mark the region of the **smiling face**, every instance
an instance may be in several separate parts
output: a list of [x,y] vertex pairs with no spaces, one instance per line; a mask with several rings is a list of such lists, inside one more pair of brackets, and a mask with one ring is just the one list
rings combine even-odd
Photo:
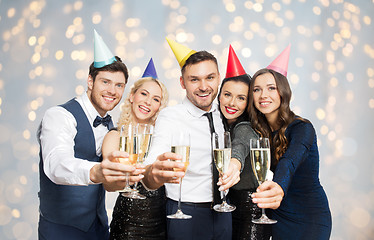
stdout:
[[238,81],[226,81],[222,87],[221,92],[219,97],[220,109],[222,113],[227,120],[228,123],[231,124],[238,120],[236,119],[242,115],[246,108],[248,100],[248,92],[249,88],[248,84]]
[[96,76],[95,81],[90,75],[87,80],[88,87],[87,94],[91,102],[97,111],[101,116],[105,116],[106,112],[111,110],[118,104],[122,97],[125,87],[126,83],[126,79],[123,73],[119,71],[118,72],[100,71]]
[[278,116],[278,113],[281,102],[281,98],[277,88],[276,82],[273,75],[270,73],[266,73],[258,76],[254,80],[253,93],[253,99],[255,107],[262,113],[265,115],[270,125],[275,124]]
[[215,62],[210,60],[206,60],[195,64],[189,65],[185,68],[181,78],[180,77],[180,82],[183,89],[186,89],[186,94],[188,99],[196,106],[201,109],[205,111],[209,111],[211,107],[212,103],[216,96],[218,91],[218,86],[220,82],[220,77],[217,66]]
[[134,120],[138,123],[148,123],[151,118],[156,114],[159,109],[161,105],[162,91],[160,87],[156,82],[152,81],[148,81],[143,83],[139,89],[134,93],[130,95],[131,109],[133,114]]

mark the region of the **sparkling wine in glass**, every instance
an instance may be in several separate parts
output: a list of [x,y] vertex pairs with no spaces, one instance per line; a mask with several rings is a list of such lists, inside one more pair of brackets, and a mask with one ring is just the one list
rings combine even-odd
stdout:
[[[136,126],[132,124],[128,124],[130,125],[125,125],[121,126],[120,135],[120,139],[119,150],[127,152],[130,156],[127,158],[119,158],[119,162],[123,164],[130,165],[134,165],[137,163],[138,159],[138,139],[136,133]],[[121,191],[123,196],[127,197],[131,195],[132,190],[129,184],[129,173],[126,173],[126,186],[123,190],[119,190],[120,193]]]
[[[256,178],[257,178],[259,185],[260,185],[266,180],[266,176],[268,171],[270,167],[271,160],[270,145],[268,138],[261,138],[259,139],[250,139],[250,149],[252,169]],[[266,216],[264,207],[262,209],[262,216],[258,219],[253,219],[252,222],[258,224],[273,224],[277,222],[276,220],[270,219]]]
[[[138,154],[137,163],[142,164],[147,156],[151,142],[153,131],[153,125],[149,124],[137,124],[136,127],[138,146],[139,146],[138,150]],[[143,195],[138,192],[137,187],[138,182],[135,182],[134,187],[132,192],[128,197],[135,199],[145,199],[147,198]]]
[[[215,165],[218,171],[221,178],[228,169],[231,158],[231,143],[230,132],[224,132],[224,134],[223,135],[213,134],[212,136],[213,152]],[[223,196],[222,203],[218,204],[213,207],[214,210],[220,212],[231,212],[235,210],[237,208],[233,205],[229,205],[226,200],[226,193],[227,192],[223,191]]]
[[[184,163],[184,168],[174,168],[174,171],[182,171],[186,172],[189,164],[190,148],[190,137],[189,133],[185,132],[180,132],[172,134],[171,152],[178,154],[182,156],[182,159],[177,161]],[[183,213],[181,209],[181,199],[182,181],[182,177],[180,180],[179,193],[178,208],[177,212],[171,215],[166,216],[171,219],[189,219],[193,217],[191,216]]]

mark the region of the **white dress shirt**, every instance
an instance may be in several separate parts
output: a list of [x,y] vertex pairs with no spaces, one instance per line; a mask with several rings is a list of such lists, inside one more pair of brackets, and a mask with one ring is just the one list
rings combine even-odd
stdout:
[[[165,108],[160,113],[156,121],[154,132],[148,157],[144,164],[152,164],[160,154],[171,151],[171,135],[179,129],[183,129],[190,133],[191,143],[189,165],[185,176],[182,183],[182,202],[210,202],[213,200],[212,181],[212,163],[211,136],[208,118],[202,115],[206,112],[198,108],[185,98],[181,104]],[[215,131],[220,134],[224,132],[222,121],[216,104],[214,103],[211,109],[213,116]],[[165,184],[167,197],[176,201],[179,199],[179,184]]]
[[[77,123],[73,115],[63,107],[59,106],[55,106],[47,110],[38,129],[37,136],[38,140],[41,145],[42,149],[43,165],[46,176],[53,182],[57,184],[70,185],[83,185],[94,184],[90,179],[90,169],[98,162],[93,162],[83,159],[74,158],[74,141],[77,131],[76,127]],[[75,99],[81,106],[88,119],[94,133],[96,148],[96,153],[99,157],[101,154],[101,148],[104,136],[108,131],[107,127],[100,125],[95,128],[93,126],[93,122],[96,116],[100,116],[85,92],[82,96]]]

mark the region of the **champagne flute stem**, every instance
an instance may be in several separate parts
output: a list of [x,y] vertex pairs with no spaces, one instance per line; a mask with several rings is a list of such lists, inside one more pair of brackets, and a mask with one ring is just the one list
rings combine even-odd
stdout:
[[226,204],[226,193],[227,192],[223,191],[223,199],[222,203],[223,205]]
[[181,210],[181,192],[182,182],[182,178],[180,178],[180,183],[179,194],[178,209],[179,210]]
[[129,173],[126,173],[126,188],[129,188]]

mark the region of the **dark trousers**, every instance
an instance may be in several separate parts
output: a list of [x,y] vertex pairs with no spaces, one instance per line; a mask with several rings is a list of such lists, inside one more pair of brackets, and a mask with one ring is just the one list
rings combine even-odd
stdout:
[[77,228],[70,226],[53,223],[40,216],[39,221],[39,225],[38,230],[39,240],[67,240],[65,239],[74,240],[109,240],[109,226],[103,226],[101,222],[96,218],[89,230],[85,232]]
[[[176,219],[167,219],[167,235],[170,240],[174,239],[183,240],[214,240],[220,240],[218,239],[226,240],[230,240],[232,236],[232,222],[231,213],[220,213],[215,211],[208,206],[202,206],[182,203],[181,206],[182,212],[192,216],[192,218],[184,220]],[[168,198],[166,207],[167,215],[174,214],[177,210],[177,202]]]

